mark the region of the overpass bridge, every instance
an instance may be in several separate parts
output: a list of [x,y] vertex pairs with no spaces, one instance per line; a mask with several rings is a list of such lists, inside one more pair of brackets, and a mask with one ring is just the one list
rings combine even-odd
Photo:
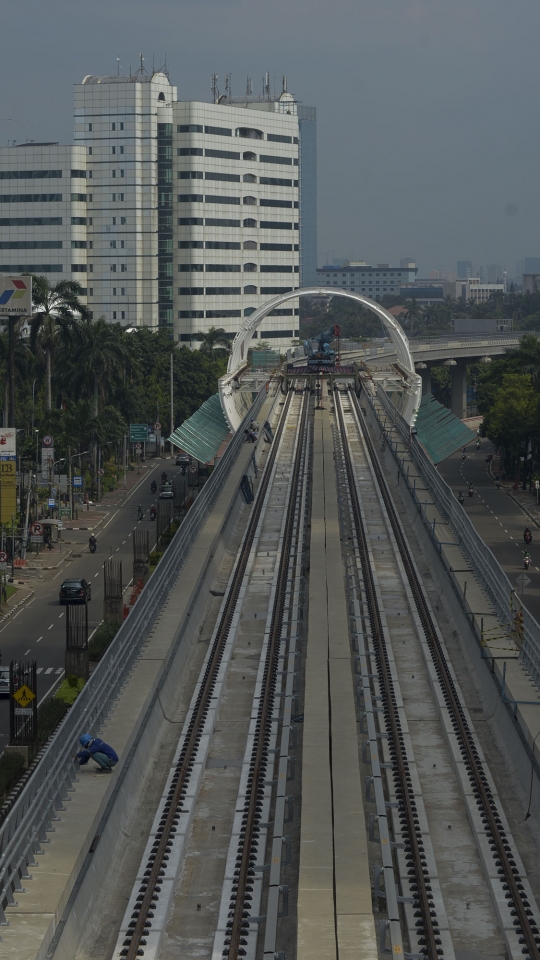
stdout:
[[[473,955],[539,958],[540,914],[535,896],[535,872],[540,795],[534,740],[539,733],[540,628],[513,593],[511,585],[384,391],[370,383],[359,398],[345,381],[316,399],[299,377],[284,394],[278,381],[258,391],[228,448],[114,640],[22,789],[6,807],[0,830],[0,953],[10,960],[100,960],[199,956],[211,960],[337,960],[338,956],[370,960],[386,954],[445,960]],[[494,732],[476,718],[482,705],[514,762],[517,778],[531,793],[532,819],[525,824],[489,755]],[[118,750],[120,762],[109,777],[75,765],[72,759],[81,731],[98,734]],[[242,443],[243,427],[254,418],[267,425],[254,444]]]

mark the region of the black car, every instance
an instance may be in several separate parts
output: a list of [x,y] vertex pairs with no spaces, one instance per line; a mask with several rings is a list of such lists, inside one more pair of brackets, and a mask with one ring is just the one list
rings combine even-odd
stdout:
[[60,585],[59,598],[60,605],[70,604],[85,603],[91,600],[91,586],[84,578],[71,578],[66,580]]
[[177,466],[181,466],[186,467],[190,465],[192,461],[191,455],[185,454],[180,454],[176,457],[175,464]]

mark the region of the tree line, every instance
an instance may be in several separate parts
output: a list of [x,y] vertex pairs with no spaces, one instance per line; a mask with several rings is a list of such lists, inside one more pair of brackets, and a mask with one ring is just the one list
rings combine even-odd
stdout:
[[218,379],[226,370],[228,345],[219,330],[200,335],[202,349],[194,351],[174,343],[165,329],[155,331],[145,327],[128,328],[101,318],[93,320],[81,300],[82,288],[74,281],[61,281],[53,286],[44,276],[33,276],[33,313],[27,320],[6,318],[0,337],[0,388],[3,398],[3,423],[18,430],[18,453],[28,464],[36,461],[36,449],[44,433],[54,436],[55,458],[67,457],[68,448],[73,452],[90,451],[86,463],[91,466],[91,451],[100,443],[106,455],[119,447],[131,423],[161,422],[163,436],[170,434],[170,357],[173,356],[174,426],[178,426],[217,390]]

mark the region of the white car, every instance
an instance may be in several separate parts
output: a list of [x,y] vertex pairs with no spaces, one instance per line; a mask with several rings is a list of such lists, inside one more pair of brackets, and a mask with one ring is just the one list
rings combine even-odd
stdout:
[[8,666],[0,666],[0,697],[9,697],[10,683],[10,671]]

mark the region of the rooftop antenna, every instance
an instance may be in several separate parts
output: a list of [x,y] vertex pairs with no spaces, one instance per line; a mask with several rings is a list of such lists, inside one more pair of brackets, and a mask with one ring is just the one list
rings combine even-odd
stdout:
[[212,76],[212,87],[213,103],[217,103],[219,99],[218,80],[218,75],[214,73]]
[[246,96],[249,97],[252,95],[252,81],[250,77],[248,75],[247,79],[246,88]]
[[287,92],[287,76],[283,75],[282,80],[282,92],[283,94]]
[[270,77],[269,72],[268,70],[265,74],[264,83],[264,95],[268,98],[270,98]]
[[139,56],[140,62],[140,67],[138,72],[139,72],[141,76],[143,76],[145,71],[144,68],[144,58],[142,52]]
[[152,76],[155,72],[155,56],[153,52],[152,59]]
[[120,75],[120,71],[121,59],[117,57],[116,59],[117,61],[117,73],[118,77]]
[[225,74],[225,93],[228,100],[230,100],[232,95],[232,91],[231,82],[232,76],[230,72]]

